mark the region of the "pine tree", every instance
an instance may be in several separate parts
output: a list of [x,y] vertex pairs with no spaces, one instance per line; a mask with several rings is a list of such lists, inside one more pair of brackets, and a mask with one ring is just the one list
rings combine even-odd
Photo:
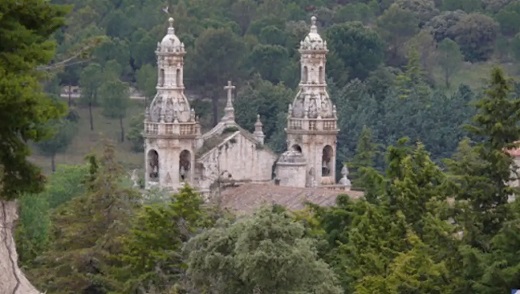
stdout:
[[476,103],[477,113],[473,118],[473,122],[467,128],[479,141],[471,147],[464,143],[458,154],[451,160],[447,161],[456,189],[456,197],[463,209],[464,213],[459,215],[459,222],[464,223],[465,227],[464,231],[465,237],[471,245],[487,250],[488,242],[502,227],[502,223],[508,219],[509,213],[507,206],[508,198],[512,195],[515,189],[507,185],[512,176],[511,167],[514,162],[506,151],[516,146],[516,142],[520,137],[520,99],[512,99],[511,94],[511,85],[500,69],[496,68],[492,71],[490,84],[483,97]]
[[121,242],[120,238],[128,229],[137,196],[134,191],[121,187],[120,181],[122,174],[122,170],[116,160],[112,146],[106,146],[103,155],[100,159],[100,165],[86,194],[73,199],[56,210],[52,217],[53,229],[53,237],[49,249],[29,273],[39,285],[43,289],[51,293],[105,293],[115,288],[115,283],[108,274],[111,267],[118,264],[112,256],[121,251]]
[[422,68],[420,64],[418,49],[412,48],[409,53],[409,59],[407,64],[403,73],[397,76],[396,80],[397,88],[400,98],[405,99],[411,97],[415,99],[423,100],[430,95],[431,89],[425,81],[425,75]]
[[38,141],[44,138],[48,131],[46,122],[59,117],[65,110],[43,94],[40,81],[45,75],[36,67],[46,64],[51,61],[54,51],[54,43],[48,40],[54,31],[62,25],[67,10],[62,6],[54,5],[42,0],[34,0],[21,2],[13,0],[8,0],[0,2],[0,143],[0,198],[9,200],[16,197],[23,192],[35,192],[43,188],[43,178],[38,167],[26,160],[30,153],[27,141]]
[[375,165],[375,158],[377,155],[377,145],[373,141],[372,132],[370,128],[364,126],[358,139],[356,150],[356,153],[351,161],[347,165],[351,170],[350,177],[352,181],[352,186],[358,188],[362,188],[364,180],[363,168],[374,167]]
[[402,138],[396,146],[388,147],[386,172],[382,174],[371,168],[366,169],[367,183],[366,200],[346,201],[342,197],[338,198],[338,207],[315,209],[317,217],[325,231],[325,236],[331,246],[330,253],[326,255],[327,259],[333,266],[348,293],[447,293],[460,287],[460,275],[456,270],[459,265],[460,256],[456,253],[457,243],[454,237],[454,227],[448,223],[448,207],[447,198],[449,190],[445,184],[446,178],[438,166],[433,163],[423,145],[419,144],[414,148],[407,144],[408,139]]
[[124,284],[121,290],[122,293],[133,293],[137,291],[159,291],[165,294],[177,287],[185,271],[185,266],[181,250],[184,244],[201,228],[210,226],[212,222],[207,209],[202,208],[203,202],[201,196],[190,187],[185,185],[178,193],[172,195],[171,200],[168,204],[159,203],[145,206],[138,212],[130,232],[123,237],[123,250],[117,257],[125,267],[114,268],[114,275]]

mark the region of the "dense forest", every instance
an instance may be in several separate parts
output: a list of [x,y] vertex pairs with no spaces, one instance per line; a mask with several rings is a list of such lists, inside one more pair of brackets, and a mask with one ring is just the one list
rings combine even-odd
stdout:
[[[168,13],[175,18],[175,32],[186,45],[185,84],[192,104],[207,129],[219,120],[223,107],[224,86],[227,80],[238,83],[236,105],[238,123],[252,130],[257,112],[261,115],[267,142],[277,153],[285,149],[284,129],[287,106],[293,99],[299,80],[299,43],[308,31],[311,14],[317,16],[320,34],[327,40],[329,49],[327,69],[329,91],[338,109],[340,134],[338,141],[340,163],[352,160],[357,142],[363,127],[369,128],[378,146],[378,167],[383,168],[382,150],[404,135],[423,142],[436,162],[451,155],[465,134],[460,128],[474,113],[468,103],[476,99],[493,64],[502,64],[510,75],[517,76],[520,50],[520,2],[508,0],[341,0],[308,1],[304,0],[232,0],[160,1],[53,0],[58,4],[73,5],[66,23],[54,36],[58,44],[56,61],[78,56],[61,68],[48,84],[47,91],[58,94],[60,86],[76,85],[83,89],[79,107],[102,107],[104,116],[121,121],[121,141],[127,137],[134,142],[136,151],[141,152],[141,116],[126,117],[129,104],[125,84],[137,87],[151,101],[155,92],[156,76],[155,48],[166,32]],[[67,131],[73,127],[61,126],[64,135],[50,148],[44,148],[48,155],[62,151],[70,140]],[[122,120],[133,120],[126,136]],[[97,127],[90,113],[90,130]]]
[[[515,162],[508,152],[520,138],[520,84],[514,80],[520,64],[520,1],[510,0],[191,0],[168,1],[148,0],[26,0],[0,1],[0,204],[16,198],[20,208],[15,240],[23,270],[39,290],[54,293],[506,293],[520,286],[520,202],[513,195],[519,191],[508,184],[517,177]],[[154,94],[156,75],[154,51],[167,26],[167,12],[175,18],[175,31],[186,46],[186,85],[193,104],[208,129],[219,119],[223,84],[230,79],[237,83],[236,112],[238,123],[250,128],[260,112],[268,144],[276,151],[284,150],[285,113],[299,82],[298,44],[308,31],[310,15],[317,15],[320,34],[327,40],[329,48],[327,70],[329,91],[339,110],[338,163],[348,162],[354,186],[364,189],[365,197],[355,201],[341,194],[332,208],[308,204],[303,211],[288,211],[283,207],[267,206],[250,216],[235,215],[203,200],[190,186],[172,195],[156,191],[143,192],[134,188],[113,144],[105,142],[103,152],[86,155],[84,164],[60,166],[45,180],[39,168],[26,159],[33,146],[51,158],[67,149],[80,123],[86,121],[91,131],[100,127],[91,112],[100,108],[104,117],[118,122],[121,130],[118,140],[135,142],[135,152],[140,152],[140,117],[129,117],[129,85],[139,89],[149,100]],[[79,101],[59,101],[61,87],[81,86]],[[79,109],[89,109],[90,117],[78,117]],[[133,120],[131,129],[125,129],[125,120]]]

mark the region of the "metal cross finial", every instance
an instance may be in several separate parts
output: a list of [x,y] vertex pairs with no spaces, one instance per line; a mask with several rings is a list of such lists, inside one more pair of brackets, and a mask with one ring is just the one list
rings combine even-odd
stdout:
[[227,103],[230,107],[232,100],[232,92],[236,87],[232,85],[232,82],[230,81],[229,80],[227,86],[224,87],[225,90],[227,90]]

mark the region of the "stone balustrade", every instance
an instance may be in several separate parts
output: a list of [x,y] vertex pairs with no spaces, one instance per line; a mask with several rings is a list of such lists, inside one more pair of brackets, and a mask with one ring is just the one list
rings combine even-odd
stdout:
[[196,136],[199,132],[199,128],[200,128],[198,124],[193,122],[183,123],[163,123],[145,122],[145,129],[144,131],[145,135],[171,136],[179,135],[180,136]]
[[337,131],[337,119],[335,118],[316,119],[304,118],[289,118],[288,123],[288,130],[316,131]]

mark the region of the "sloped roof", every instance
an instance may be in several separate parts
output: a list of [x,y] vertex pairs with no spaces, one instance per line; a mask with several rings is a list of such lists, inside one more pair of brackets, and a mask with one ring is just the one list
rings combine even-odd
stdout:
[[[253,143],[257,144],[261,143],[249,131],[239,126],[236,122],[232,121],[233,122],[222,122],[218,124],[211,130],[203,135],[204,143],[202,147],[196,151],[197,157],[202,158],[203,157],[212,150],[220,145],[238,134],[240,134]],[[262,149],[276,156],[278,155],[268,147],[268,146],[264,144]],[[229,130],[234,130],[233,132],[229,132]]]
[[268,184],[259,184],[249,183],[236,187],[228,188],[222,191],[220,197],[220,204],[222,208],[225,208],[239,214],[249,214],[253,212],[264,205],[278,204],[290,210],[298,210],[303,209],[306,202],[310,202],[323,206],[334,206],[337,195],[346,194],[355,199],[359,198],[363,196],[363,192],[357,191],[352,191],[332,190],[321,188],[304,188],[279,186]]

